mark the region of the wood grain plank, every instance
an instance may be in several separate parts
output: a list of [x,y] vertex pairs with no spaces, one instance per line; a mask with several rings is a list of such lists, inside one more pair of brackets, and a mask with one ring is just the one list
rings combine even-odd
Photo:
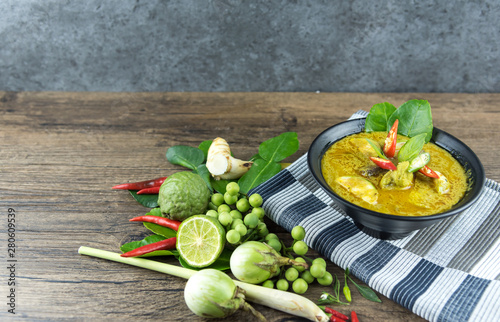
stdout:
[[[0,92],[0,210],[4,218],[8,208],[16,209],[18,259],[17,282],[17,316],[33,321],[58,320],[197,320],[185,306],[183,298],[183,280],[158,273],[78,255],[76,250],[82,245],[117,251],[124,242],[143,238],[148,232],[139,224],[128,223],[128,218],[145,213],[146,209],[134,202],[127,192],[110,190],[117,183],[148,179],[170,174],[182,169],[167,162],[165,156],[168,147],[178,144],[197,146],[201,141],[219,136],[227,138],[235,155],[245,159],[255,154],[259,143],[285,131],[297,131],[300,143],[300,150],[287,161],[293,161],[306,152],[310,143],[322,130],[346,119],[354,112],[385,101],[398,105],[409,99],[422,98],[431,102],[435,126],[456,136],[473,148],[485,166],[486,176],[500,182],[500,163],[497,152],[500,147],[500,94],[370,93],[108,93]],[[369,302],[354,292],[352,304],[347,308],[339,308],[345,313],[355,310],[362,320],[422,321],[419,317],[382,296],[383,304]],[[298,320],[286,314],[257,306],[270,321]],[[307,297],[316,300],[324,289],[317,285],[308,290]],[[0,296],[6,294],[6,270],[0,272]],[[12,318],[3,302],[0,306],[0,320]],[[342,271],[335,264],[329,262],[329,270],[341,277]],[[0,227],[0,239],[4,243],[7,227],[4,220]],[[245,321],[254,320],[239,313],[234,319]],[[279,227],[272,226],[286,240],[288,235]],[[0,262],[6,263],[6,251],[0,251]]]

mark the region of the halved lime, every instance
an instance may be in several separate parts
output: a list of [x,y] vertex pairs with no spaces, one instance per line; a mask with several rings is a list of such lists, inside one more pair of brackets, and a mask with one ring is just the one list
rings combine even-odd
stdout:
[[205,267],[210,265],[216,261],[224,248],[225,242],[225,230],[218,220],[212,217],[204,215],[196,215],[188,218],[182,222],[178,229],[176,247],[179,252],[181,257],[192,267]]

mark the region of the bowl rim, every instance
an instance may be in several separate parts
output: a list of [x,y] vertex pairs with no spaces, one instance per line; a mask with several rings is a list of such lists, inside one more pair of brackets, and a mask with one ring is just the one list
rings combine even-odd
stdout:
[[[315,180],[327,193],[331,197],[337,202],[344,204],[345,206],[352,207],[357,210],[379,218],[414,222],[437,220],[446,218],[463,211],[470,207],[478,198],[484,188],[485,178],[484,168],[480,160],[470,147],[451,134],[438,128],[434,127],[432,137],[430,141],[448,152],[452,154],[447,147],[436,143],[433,139],[437,133],[441,133],[456,141],[466,149],[476,160],[479,167],[475,178],[474,186],[480,185],[480,187],[474,196],[470,200],[459,206],[440,213],[423,216],[403,216],[383,213],[379,212],[359,206],[348,201],[336,194],[328,185],[323,183],[324,179],[322,175],[320,179],[312,169],[312,157],[311,150],[324,135],[335,127],[348,123],[358,124],[360,130],[340,138],[332,142],[326,147],[322,147],[320,155],[320,161],[324,154],[333,144],[350,135],[361,133],[365,128],[364,124],[366,117],[343,121],[327,128],[318,134],[309,146],[307,160],[309,170]],[[457,159],[456,157],[452,155],[453,158]],[[460,203],[461,199],[457,204]],[[321,162],[320,167],[321,170]]]

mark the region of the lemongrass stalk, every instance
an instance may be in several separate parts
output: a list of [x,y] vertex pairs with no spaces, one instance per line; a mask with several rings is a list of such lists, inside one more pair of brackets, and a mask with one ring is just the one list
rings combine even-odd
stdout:
[[186,279],[189,279],[197,271],[177,266],[168,264],[142,258],[128,257],[123,257],[116,253],[98,249],[84,246],[81,246],[78,251],[79,254],[91,256],[131,265],[179,277]]
[[[329,321],[328,317],[318,306],[308,299],[302,296],[292,293],[250,284],[235,280],[236,285],[245,290],[245,296],[248,301],[259,304],[297,316],[306,318],[312,321]],[[89,247],[81,246],[78,251],[79,254],[100,258],[139,267],[183,278],[188,279],[197,272],[197,271],[169,264],[159,262],[142,258],[131,258],[121,257],[120,254],[116,253]]]
[[250,284],[235,280],[235,284],[244,290],[246,299],[251,302],[265,306],[314,321],[328,321],[329,317],[314,303],[308,299],[297,294],[280,290],[267,288],[261,286]]

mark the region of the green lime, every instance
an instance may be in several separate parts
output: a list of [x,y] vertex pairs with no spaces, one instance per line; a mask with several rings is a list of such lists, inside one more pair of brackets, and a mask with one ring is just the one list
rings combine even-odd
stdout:
[[202,215],[196,215],[188,218],[182,222],[178,229],[176,247],[181,257],[192,267],[205,267],[210,265],[217,260],[223,249],[225,244],[225,231],[221,224],[213,217]]

